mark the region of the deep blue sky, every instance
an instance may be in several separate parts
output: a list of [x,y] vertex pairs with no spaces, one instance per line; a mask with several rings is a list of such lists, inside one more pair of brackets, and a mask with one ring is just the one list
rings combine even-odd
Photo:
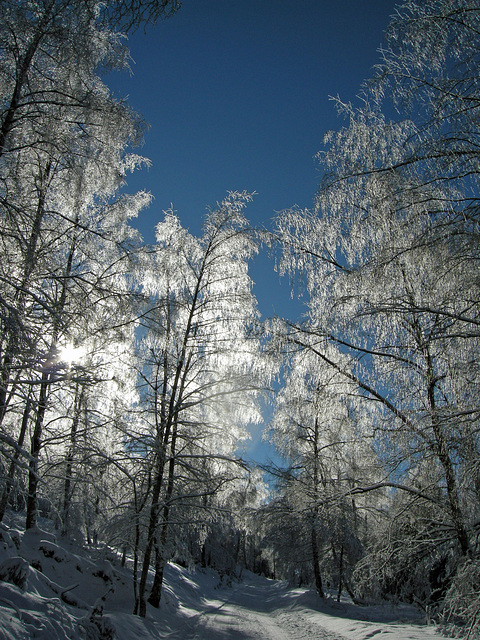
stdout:
[[[147,188],[156,198],[137,223],[147,242],[154,242],[153,230],[163,211],[172,203],[183,223],[193,234],[199,234],[206,207],[220,201],[228,190],[247,190],[259,193],[246,212],[253,225],[269,226],[275,212],[292,206],[311,207],[320,176],[314,157],[321,148],[324,132],[342,125],[330,97],[338,95],[345,101],[354,101],[363,81],[371,76],[373,65],[379,61],[378,49],[397,2],[389,0],[185,0],[182,7],[172,18],[132,35],[129,40],[133,74],[111,74],[106,81],[118,96],[127,97],[129,103],[150,125],[141,153],[152,160],[152,167],[129,178],[128,191]],[[289,283],[280,284],[271,261],[263,254],[251,268],[262,315],[298,315],[300,306],[289,301]]]
[[[362,82],[370,76],[372,67],[379,59],[378,48],[397,2],[389,0],[184,0],[182,8],[172,18],[129,37],[133,75],[113,73],[106,79],[116,94],[127,98],[133,108],[142,114],[150,126],[141,153],[151,159],[153,166],[129,179],[128,191],[143,188],[151,191],[155,198],[153,205],[142,214],[138,224],[147,242],[153,241],[153,227],[172,202],[183,223],[193,233],[199,233],[206,207],[222,199],[228,190],[246,190],[258,193],[246,214],[253,224],[269,226],[273,213],[292,206],[310,207],[319,181],[319,169],[313,157],[321,149],[324,132],[342,125],[329,96],[338,95],[345,101],[354,101]],[[266,276],[271,267],[262,259],[253,268],[260,308],[265,315],[292,313],[281,299],[288,297],[288,286],[276,292],[277,276]]]

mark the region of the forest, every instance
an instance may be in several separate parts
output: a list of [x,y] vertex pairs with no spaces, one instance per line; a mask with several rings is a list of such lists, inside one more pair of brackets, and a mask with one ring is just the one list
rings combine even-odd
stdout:
[[[148,604],[159,607],[167,562],[210,567],[229,575],[243,568],[298,585],[313,585],[321,599],[328,589],[347,593],[355,603],[383,600],[416,603],[433,619],[455,621],[471,640],[480,636],[480,4],[474,0],[405,0],[392,18],[372,78],[362,86],[359,107],[337,99],[338,129],[327,133],[317,159],[321,172],[314,208],[282,210],[269,230],[253,228],[247,217],[252,193],[232,191],[205,215],[200,236],[190,234],[173,208],[158,215],[155,244],[144,243],[134,221],[153,203],[149,192],[126,195],[123,188],[130,174],[149,162],[136,152],[146,130],[141,116],[107,87],[104,71],[127,69],[129,61],[125,34],[175,15],[181,4],[174,0],[0,0],[0,522],[21,513],[27,532],[49,517],[61,536],[71,536],[92,547],[104,541],[133,561],[132,611],[145,618]],[[265,247],[275,255],[280,273],[303,291],[305,314],[300,318],[260,318],[248,268]],[[271,407],[264,434],[284,464],[255,466],[242,459],[241,446],[250,425],[263,423],[266,403]]]

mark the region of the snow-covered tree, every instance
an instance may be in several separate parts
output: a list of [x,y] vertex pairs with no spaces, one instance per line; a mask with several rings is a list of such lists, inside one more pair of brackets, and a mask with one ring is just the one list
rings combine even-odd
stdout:
[[[431,534],[430,559],[450,553],[466,559],[473,551],[477,482],[478,436],[478,311],[478,155],[475,150],[479,119],[477,87],[480,10],[468,0],[404,3],[390,27],[382,62],[373,81],[365,86],[364,101],[359,108],[337,103],[348,121],[344,127],[325,136],[326,149],[319,156],[324,172],[314,211],[289,210],[278,217],[278,234],[283,247],[283,270],[304,275],[308,300],[308,319],[292,331],[292,340],[315,353],[323,364],[355,386],[359,402],[382,413],[371,425],[389,476],[370,488],[384,490],[387,484],[425,503],[425,509],[436,508],[436,526]],[[390,94],[401,117],[388,120]],[[432,473],[423,473],[427,463]]]
[[[116,198],[127,172],[138,166],[142,160],[126,153],[126,148],[140,139],[142,130],[139,118],[125,105],[115,100],[97,74],[101,65],[123,65],[125,53],[119,35],[96,23],[97,4],[86,2],[53,2],[5,3],[0,20],[1,50],[1,132],[0,141],[2,258],[0,276],[1,333],[0,354],[0,419],[5,458],[8,465],[1,503],[3,512],[17,468],[28,459],[29,477],[27,519],[29,527],[35,524],[40,459],[44,424],[54,397],[61,393],[64,379],[75,377],[68,368],[67,346],[76,345],[87,351],[100,341],[110,342],[132,318],[129,302],[132,284],[126,274],[133,269],[129,259],[137,239],[128,222],[150,200],[146,194]],[[95,380],[95,372],[78,369],[75,375],[84,383]],[[25,439],[31,425],[30,450],[26,452]]]
[[[259,338],[256,334],[257,313],[247,261],[257,252],[257,246],[243,213],[244,206],[252,199],[247,193],[230,193],[227,198],[206,216],[202,238],[196,238],[183,229],[176,215],[171,210],[157,226],[157,243],[149,257],[151,265],[145,269],[144,292],[150,296],[144,315],[145,332],[140,343],[140,391],[143,415],[143,431],[133,435],[135,447],[145,451],[147,464],[151,464],[152,486],[142,571],[139,587],[139,614],[145,615],[145,593],[148,571],[154,550],[157,558],[156,578],[149,601],[158,607],[165,554],[162,549],[167,535],[171,510],[179,482],[177,476],[194,480],[208,470],[205,488],[197,486],[195,492],[208,494],[219,490],[223,482],[222,459],[232,457],[240,439],[245,437],[244,427],[260,418],[257,397],[265,382],[267,370],[262,357]],[[206,469],[203,460],[214,465],[214,469]]]
[[[270,438],[289,467],[279,474],[279,484],[282,500],[273,503],[268,517],[273,520],[285,513],[296,533],[305,542],[300,554],[304,562],[309,557],[311,568],[307,575],[313,575],[318,594],[324,598],[322,567],[328,572],[329,580],[336,583],[340,593],[343,585],[352,593],[350,578],[353,566],[361,554],[360,527],[361,513],[351,492],[354,488],[378,480],[380,468],[366,428],[371,415],[365,416],[355,400],[353,383],[324,363],[311,348],[292,351],[285,378],[285,382],[276,399],[274,415],[270,428]],[[279,556],[288,566],[288,556],[284,550]],[[280,547],[285,547],[285,541],[278,540]]]

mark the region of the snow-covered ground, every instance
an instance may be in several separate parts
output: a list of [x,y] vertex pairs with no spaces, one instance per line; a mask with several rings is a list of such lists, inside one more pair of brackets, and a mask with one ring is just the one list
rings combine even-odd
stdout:
[[[359,607],[347,602],[337,603],[333,598],[322,602],[314,591],[306,589],[291,589],[286,583],[269,580],[244,571],[241,581],[227,585],[213,581],[211,572],[199,570],[192,574],[177,566],[170,565],[168,593],[181,585],[175,602],[179,604],[179,609],[171,620],[168,637],[172,639],[207,640],[318,640],[366,640],[372,638],[380,640],[437,640],[443,636],[435,632],[435,628],[424,625],[422,614],[412,607],[373,606]],[[178,627],[181,615],[184,620]]]
[[359,607],[347,602],[338,603],[332,599],[322,603],[312,590],[289,588],[287,584],[266,579],[244,571],[241,580],[221,579],[215,571],[198,569],[191,572],[173,563],[167,567],[161,610],[149,608],[146,621],[131,614],[133,604],[131,574],[128,568],[122,568],[116,555],[109,549],[87,550],[43,530],[24,532],[0,524],[0,612],[0,640],[24,640],[36,638],[44,640],[70,640],[98,638],[101,629],[104,638],[123,640],[150,640],[164,638],[172,640],[343,640],[435,640],[443,637],[432,628],[423,624],[421,613],[412,608],[385,606]]

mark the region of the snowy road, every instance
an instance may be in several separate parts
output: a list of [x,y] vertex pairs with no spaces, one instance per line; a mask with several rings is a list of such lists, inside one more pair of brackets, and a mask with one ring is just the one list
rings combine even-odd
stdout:
[[[34,529],[22,534],[20,548],[14,542],[20,535],[18,531],[5,526],[0,532],[3,536],[3,550],[0,544],[0,565],[16,567],[27,575],[23,587],[0,579],[0,640],[24,640],[31,637],[40,640],[79,640],[92,632],[91,637],[97,637],[99,625],[118,640],[408,640],[441,640],[446,638],[425,624],[424,614],[412,606],[384,603],[358,607],[346,597],[337,603],[334,592],[322,601],[314,590],[306,588],[289,588],[286,583],[272,580],[244,571],[238,580],[209,569],[189,569],[170,562],[166,569],[160,610],[148,605],[147,619],[132,615],[132,576],[128,566],[122,566],[112,553],[111,560],[104,558],[104,550],[95,553],[62,538],[58,546],[53,534]],[[93,617],[93,607],[104,601],[104,612]],[[42,572],[33,567],[41,561]],[[111,586],[106,593],[106,581]]]
[[[202,570],[192,573],[172,563],[168,568],[168,585],[166,589],[162,619],[158,637],[170,640],[372,640],[442,640],[443,636],[435,631],[434,627],[425,625],[422,613],[409,605],[373,605],[361,607],[355,606],[346,598],[339,604],[332,596],[322,602],[313,590],[301,588],[289,588],[286,583],[270,580],[244,571],[241,581],[229,583],[214,577],[214,572]],[[134,635],[121,636],[121,640],[131,640]]]
[[228,601],[209,600],[207,608],[200,614],[190,621],[189,630],[183,628],[182,639],[187,640],[342,640],[342,636],[331,633],[308,619],[302,611],[292,610],[293,601],[291,593],[285,585],[271,581],[266,587],[266,580],[261,584],[242,585],[229,591]]

